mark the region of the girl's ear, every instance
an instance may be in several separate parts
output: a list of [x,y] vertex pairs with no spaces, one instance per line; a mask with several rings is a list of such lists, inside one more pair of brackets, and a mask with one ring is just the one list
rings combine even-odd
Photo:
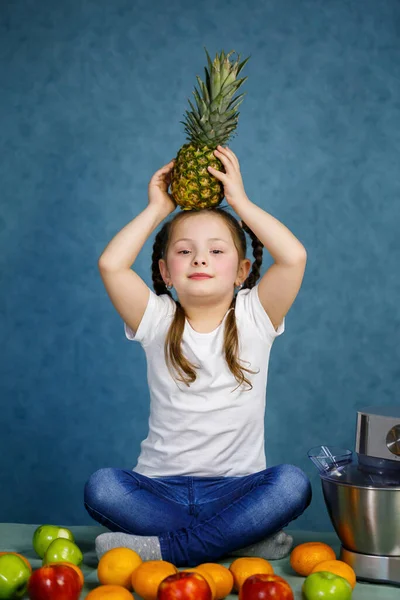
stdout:
[[159,259],[158,263],[160,272],[165,283],[168,278],[169,276],[169,273],[164,259]]
[[242,282],[244,282],[247,278],[251,269],[252,264],[250,260],[251,259],[246,259],[242,260],[240,265],[239,267],[238,274]]

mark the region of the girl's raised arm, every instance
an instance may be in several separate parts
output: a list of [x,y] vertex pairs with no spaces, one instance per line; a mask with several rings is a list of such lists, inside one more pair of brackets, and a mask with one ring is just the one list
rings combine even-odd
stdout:
[[219,146],[213,153],[221,160],[225,168],[225,174],[208,166],[209,171],[219,180],[223,183],[226,200],[239,216],[254,233],[271,255],[275,262],[270,267],[261,279],[258,285],[258,297],[276,330],[292,305],[299,291],[303,279],[307,257],[306,249],[288,228],[271,215],[250,201],[245,191],[238,158],[230,148]]
[[143,211],[120,231],[116,235],[108,244],[98,260],[98,265],[102,280],[109,296],[114,306],[124,321],[132,330],[136,332],[147,306],[150,290],[140,276],[131,269],[139,253],[147,239],[163,220],[175,209],[176,205],[167,191],[169,183],[169,178],[173,165],[172,161],[154,174],[149,184],[149,204]]

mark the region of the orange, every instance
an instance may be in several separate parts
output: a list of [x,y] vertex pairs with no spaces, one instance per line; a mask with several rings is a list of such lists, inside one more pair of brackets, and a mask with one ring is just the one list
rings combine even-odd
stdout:
[[168,576],[177,573],[178,569],[171,563],[163,560],[149,560],[141,563],[134,571],[131,579],[134,592],[138,594],[144,600],[157,600],[157,595],[158,587],[162,580]]
[[86,596],[86,600],[132,600],[132,595],[125,587],[116,585],[102,585],[89,592]]
[[131,549],[124,547],[118,547],[109,550],[103,554],[98,563],[97,572],[99,582],[104,585],[119,585],[131,590],[132,588],[132,575],[135,569],[143,562],[138,553]]
[[32,567],[30,563],[27,558],[20,554],[15,552],[10,552],[4,551],[0,552],[0,556],[7,554],[12,554],[17,556],[21,558],[26,564],[29,568],[32,574]]
[[319,571],[327,571],[333,573],[342,577],[346,579],[350,584],[353,590],[356,584],[356,575],[354,571],[351,566],[344,562],[340,560],[326,560],[319,563],[313,568],[312,573]]
[[198,571],[206,573],[210,575],[214,581],[216,586],[216,594],[215,596],[216,600],[221,600],[230,594],[233,588],[234,581],[233,576],[230,570],[226,567],[220,564],[216,563],[203,563],[196,567]]
[[49,563],[45,566],[60,565],[64,565],[69,567],[75,570],[78,575],[80,579],[81,584],[82,588],[84,584],[84,576],[82,570],[76,565],[72,563],[68,562],[58,562],[56,563]]
[[292,551],[290,557],[290,565],[297,574],[304,576],[308,576],[316,565],[323,561],[330,560],[336,560],[336,555],[333,549],[327,544],[320,542],[306,542],[295,547]]
[[216,600],[216,584],[213,579],[212,576],[204,571],[200,571],[197,567],[193,568],[188,568],[182,569],[182,571],[187,572],[195,572],[199,574],[205,579],[209,586],[210,587],[212,600]]
[[239,591],[241,586],[248,577],[255,574],[273,574],[274,571],[271,563],[264,559],[259,557],[241,557],[232,562],[229,568],[233,576],[234,582],[234,590]]

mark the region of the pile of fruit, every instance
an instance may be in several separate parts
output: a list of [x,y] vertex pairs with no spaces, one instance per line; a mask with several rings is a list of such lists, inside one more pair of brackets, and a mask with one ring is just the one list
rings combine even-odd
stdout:
[[302,586],[303,597],[307,600],[327,599],[336,600],[351,600],[353,590],[356,584],[356,575],[353,569],[346,563],[336,559],[335,551],[327,544],[320,542],[307,542],[296,546],[291,553],[290,558],[290,564],[293,570],[298,574],[306,578]]
[[[99,561],[98,570],[98,578],[102,585],[88,594],[87,600],[128,600],[131,596],[125,592],[132,591],[145,600],[221,600],[232,593],[238,594],[240,600],[294,600],[293,590],[285,579],[275,574],[271,562],[259,557],[246,557],[235,559],[228,568],[218,563],[203,563],[194,568],[177,569],[172,563],[163,560],[143,561],[137,553],[127,548],[116,548],[105,553]],[[334,550],[326,544],[319,542],[310,542],[296,546],[290,555],[290,563],[296,574],[306,577],[303,583],[302,590],[304,600],[350,600],[356,583],[356,578],[353,568],[336,558]],[[111,594],[106,597],[105,590]]]
[[42,567],[32,572],[32,567],[28,560],[20,554],[13,552],[0,552],[0,600],[14,600],[24,598],[27,593],[30,600],[78,600],[84,584],[84,576],[79,566],[82,562],[83,558],[81,550],[75,543],[74,537],[71,531],[62,527],[51,525],[42,525],[35,530],[32,542],[33,547],[38,556],[42,559]]
[[[235,592],[240,600],[294,600],[293,590],[285,579],[275,574],[272,564],[263,558],[251,557],[237,558],[227,567],[217,563],[204,563],[192,568],[179,569],[171,563],[163,560],[144,561],[134,550],[121,547],[110,550],[103,555],[98,563],[97,574],[100,584],[87,594],[86,600],[133,600],[132,591],[144,600],[220,600]],[[32,600],[79,600],[84,583],[84,575],[79,567],[83,559],[82,552],[75,542],[72,532],[65,528],[52,525],[42,525],[35,530],[32,542],[34,550],[43,561],[43,565],[33,572],[29,561],[20,554],[12,552],[0,552],[0,600],[17,600],[27,596]],[[334,550],[323,542],[309,542],[295,546],[290,556],[290,564],[296,574],[305,577],[302,587],[303,600],[350,600],[356,583],[356,577],[352,567],[337,559]]]

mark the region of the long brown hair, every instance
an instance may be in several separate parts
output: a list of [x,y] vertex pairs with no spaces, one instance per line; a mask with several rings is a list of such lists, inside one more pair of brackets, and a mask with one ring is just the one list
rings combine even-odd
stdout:
[[[168,294],[172,299],[172,294],[167,288],[160,272],[158,260],[166,258],[173,229],[179,222],[191,215],[207,212],[218,216],[224,220],[231,233],[240,261],[246,258],[247,246],[246,242],[245,231],[250,235],[252,242],[254,261],[250,272],[241,289],[251,289],[256,283],[260,276],[260,267],[262,263],[263,251],[263,245],[245,223],[240,224],[234,216],[220,208],[201,209],[201,211],[187,210],[177,213],[173,218],[166,222],[156,235],[152,255],[152,277],[154,290],[157,295]],[[193,364],[183,355],[181,345],[186,316],[183,308],[180,303],[176,300],[176,310],[167,334],[165,345],[165,359],[171,373],[171,365],[178,376],[178,381],[185,383],[189,387],[196,379],[196,368],[200,367]],[[229,368],[239,385],[246,382],[252,390],[252,385],[243,372],[256,373],[245,367],[240,365],[238,334],[235,315],[236,293],[232,300],[226,320],[224,331],[224,347],[225,359]]]

